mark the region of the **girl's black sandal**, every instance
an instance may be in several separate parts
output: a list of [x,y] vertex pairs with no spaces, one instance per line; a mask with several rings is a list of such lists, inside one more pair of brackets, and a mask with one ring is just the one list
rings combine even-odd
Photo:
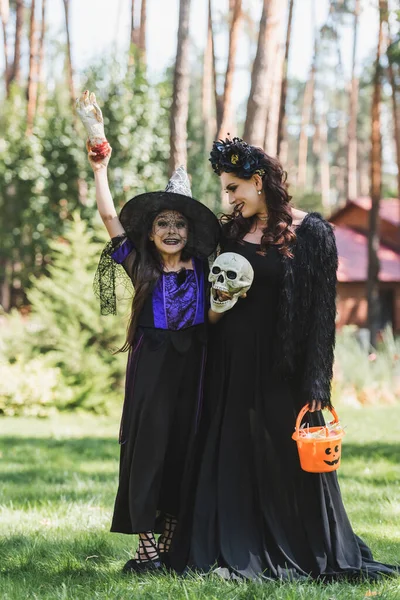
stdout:
[[160,558],[155,540],[152,532],[145,532],[140,535],[146,538],[140,537],[139,540],[139,546],[134,559],[130,559],[123,567],[123,573],[140,573],[159,570],[163,568],[163,564]]

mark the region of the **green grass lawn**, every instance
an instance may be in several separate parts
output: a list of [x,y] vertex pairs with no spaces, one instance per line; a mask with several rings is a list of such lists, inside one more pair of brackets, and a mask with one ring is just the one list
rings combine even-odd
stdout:
[[[400,580],[388,580],[375,584],[324,584],[238,583],[221,581],[214,576],[182,578],[168,575],[138,577],[121,575],[121,567],[131,555],[136,543],[132,537],[108,533],[117,483],[119,446],[117,441],[118,419],[71,415],[62,415],[45,420],[4,418],[0,420],[0,528],[0,599],[128,599],[202,599],[345,600],[369,597],[368,593],[374,593],[374,598],[400,600]],[[340,480],[345,502],[355,531],[369,543],[377,560],[400,563],[400,406],[390,407],[341,410],[342,420],[347,426]]]

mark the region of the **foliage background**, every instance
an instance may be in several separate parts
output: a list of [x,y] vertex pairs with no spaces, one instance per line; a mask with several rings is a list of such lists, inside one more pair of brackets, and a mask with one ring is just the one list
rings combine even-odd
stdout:
[[[26,135],[27,106],[26,81],[12,81],[8,97],[3,94],[0,115],[0,276],[1,293],[9,285],[11,313],[0,312],[0,414],[47,414],[55,409],[82,409],[103,412],[123,394],[123,373],[126,356],[111,353],[123,343],[129,306],[122,304],[120,317],[101,318],[91,284],[104,238],[96,211],[93,175],[86,159],[83,128],[72,109],[67,81],[67,49],[62,38],[47,43],[47,79],[39,85],[36,117],[31,135]],[[109,172],[110,185],[117,210],[134,194],[164,188],[167,180],[170,149],[170,115],[173,85],[173,65],[167,68],[157,80],[148,76],[149,69],[133,47],[124,54],[102,53],[74,77],[77,89],[95,89],[104,114],[106,131],[113,149]],[[348,402],[394,402],[399,393],[399,342],[386,335],[377,359],[371,359],[357,340],[357,333],[350,329],[339,336],[334,389],[335,398],[346,398]],[[340,129],[347,121],[348,81],[337,76],[336,54],[341,30],[351,24],[354,2],[332,2],[326,24],[317,32],[319,41],[316,63],[315,115],[327,106],[329,160],[332,167],[332,183],[336,183],[337,171],[346,156]],[[222,209],[218,178],[214,176],[208,162],[210,141],[202,112],[203,52],[192,46],[189,116],[187,126],[188,170],[192,178],[193,194],[217,213]],[[374,56],[371,52],[360,66],[361,72],[357,132],[360,148],[360,169],[368,163],[371,122],[370,118]],[[305,82],[292,74],[288,82],[287,117],[289,182],[294,181]],[[308,126],[309,152],[306,189],[291,188],[295,206],[304,210],[324,210],[318,185],[320,163],[314,140],[317,125],[315,121]],[[386,76],[381,105],[385,124],[383,131],[384,151],[383,196],[396,193],[389,128],[391,93]],[[258,33],[251,6],[244,3],[244,33],[254,54]],[[219,7],[214,13],[216,36],[227,35],[230,22],[226,11]],[[219,56],[216,78],[220,101],[226,65]],[[235,114],[237,133],[243,132],[246,109],[243,102]],[[394,65],[400,64],[398,39],[387,53]],[[241,69],[251,70],[251,60],[240,55]],[[398,31],[399,15],[393,10],[394,32]],[[18,3],[12,0],[10,10],[13,19]],[[348,368],[354,361],[357,356],[357,369]],[[26,17],[23,31],[29,31]]]

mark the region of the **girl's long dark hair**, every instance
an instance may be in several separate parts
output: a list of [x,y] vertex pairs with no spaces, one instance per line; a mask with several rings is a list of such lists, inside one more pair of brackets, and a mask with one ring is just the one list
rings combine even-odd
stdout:
[[[149,238],[153,223],[158,214],[164,211],[155,211],[148,216],[145,225],[145,230],[142,235],[140,240],[136,244],[136,255],[132,270],[132,279],[134,286],[134,296],[132,301],[131,312],[127,328],[127,334],[125,343],[117,352],[123,352],[127,351],[134,346],[135,336],[138,325],[139,316],[144,306],[146,299],[153,289],[157,281],[162,274],[163,268],[161,257],[154,244]],[[188,242],[186,246],[182,251],[181,256],[182,261],[187,261],[192,257],[190,252],[187,249],[191,235],[190,224],[188,221]]]
[[[296,234],[291,230],[292,218],[290,204],[291,197],[288,192],[287,175],[278,159],[268,156],[261,148],[257,148],[258,153],[263,155],[262,159],[258,161],[258,168],[266,172],[262,176],[262,183],[265,194],[268,218],[268,222],[263,231],[260,247],[260,252],[265,252],[270,245],[277,245],[282,255],[292,258],[291,247],[296,239]],[[239,212],[235,211],[231,214],[222,214],[221,219],[224,235],[227,239],[241,240],[252,228],[258,217],[243,218]],[[232,174],[238,177],[233,170]]]

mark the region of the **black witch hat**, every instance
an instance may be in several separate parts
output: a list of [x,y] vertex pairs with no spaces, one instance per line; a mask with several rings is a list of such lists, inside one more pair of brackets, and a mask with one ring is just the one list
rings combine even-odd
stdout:
[[180,166],[171,177],[165,190],[141,194],[128,201],[123,207],[119,216],[120,221],[129,239],[136,245],[143,235],[147,235],[152,222],[157,214],[164,210],[171,210],[179,212],[186,217],[189,223],[190,234],[185,248],[190,255],[201,258],[206,258],[214,252],[219,242],[220,228],[218,220],[211,210],[203,204],[192,197],[189,179],[184,167]]

